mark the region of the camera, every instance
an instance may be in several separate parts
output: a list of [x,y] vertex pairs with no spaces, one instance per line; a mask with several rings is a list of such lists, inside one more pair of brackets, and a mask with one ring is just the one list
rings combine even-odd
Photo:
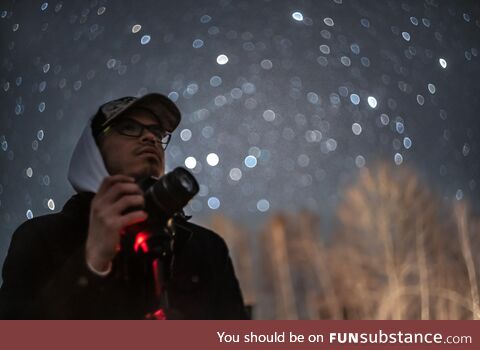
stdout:
[[128,254],[135,252],[150,255],[155,255],[164,256],[167,248],[170,242],[173,238],[174,233],[169,225],[170,219],[178,217],[184,218],[183,209],[188,203],[199,191],[199,187],[198,183],[192,174],[182,167],[178,167],[158,179],[151,177],[140,180],[138,184],[144,193],[145,202],[144,207],[129,208],[129,212],[142,209],[147,212],[148,218],[146,221],[128,226],[125,230],[122,241],[121,250]]
[[185,168],[177,167],[171,172],[166,174],[159,179],[151,177],[140,180],[138,184],[144,193],[145,202],[144,207],[137,207],[128,209],[131,211],[143,209],[149,214],[146,221],[128,226],[123,233],[120,245],[120,252],[119,256],[123,280],[133,289],[135,294],[143,296],[145,315],[146,319],[158,319],[157,313],[163,315],[165,310],[169,309],[166,287],[170,278],[172,257],[177,249],[177,242],[174,221],[187,219],[182,210],[187,204],[199,191],[199,185],[195,178]]
[[142,180],[138,183],[140,187],[144,192],[145,202],[145,210],[151,219],[158,221],[164,221],[178,213],[181,213],[186,204],[198,193],[199,189],[198,183],[191,173],[181,167],[177,167],[171,172],[163,176],[159,179],[151,178],[147,178]]

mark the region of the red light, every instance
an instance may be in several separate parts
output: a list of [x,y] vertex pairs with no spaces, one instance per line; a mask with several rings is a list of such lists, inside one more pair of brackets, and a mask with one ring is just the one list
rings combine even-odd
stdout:
[[158,309],[158,310],[154,312],[154,319],[159,320],[167,320],[166,315],[163,309]]
[[147,253],[149,249],[148,250],[148,246],[146,242],[150,235],[148,232],[138,232],[136,236],[134,246],[134,251],[137,252],[141,249],[143,253]]

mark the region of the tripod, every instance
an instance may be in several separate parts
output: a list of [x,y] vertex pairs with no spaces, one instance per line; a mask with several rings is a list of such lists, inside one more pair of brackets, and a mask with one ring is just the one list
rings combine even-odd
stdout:
[[170,278],[172,268],[173,256],[173,248],[175,232],[173,225],[173,219],[170,218],[161,225],[158,222],[131,226],[122,241],[122,251],[124,254],[124,279],[128,281],[137,281],[140,279],[135,275],[142,270],[145,280],[143,295],[145,299],[146,309],[150,309],[145,315],[144,319],[159,320],[166,320],[170,309],[168,294],[168,285]]

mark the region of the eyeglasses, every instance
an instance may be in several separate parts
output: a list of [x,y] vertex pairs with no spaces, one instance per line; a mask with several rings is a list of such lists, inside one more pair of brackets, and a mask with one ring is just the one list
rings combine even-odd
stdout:
[[126,118],[121,120],[106,127],[103,131],[103,133],[107,133],[111,129],[113,129],[120,134],[125,136],[134,137],[140,137],[143,133],[145,129],[151,132],[155,137],[158,142],[162,145],[162,149],[165,150],[166,149],[171,137],[171,134],[165,131],[162,126],[157,124],[151,125],[145,125],[132,119]]

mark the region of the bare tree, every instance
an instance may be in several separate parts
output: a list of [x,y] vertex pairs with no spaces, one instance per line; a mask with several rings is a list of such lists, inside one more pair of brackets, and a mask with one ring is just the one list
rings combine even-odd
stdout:
[[[467,301],[471,298],[465,292],[468,281],[464,263],[459,258],[463,255],[468,262],[473,261],[467,248],[461,249],[459,242],[455,237],[456,228],[453,224],[451,213],[441,206],[441,201],[435,197],[410,169],[382,164],[370,170],[363,169],[357,182],[345,191],[343,202],[338,209],[339,226],[334,245],[330,251],[336,274],[335,285],[347,318],[374,319],[395,319],[464,318],[478,306],[478,290],[472,289],[473,305]],[[476,284],[475,271],[469,262],[470,285]]]

